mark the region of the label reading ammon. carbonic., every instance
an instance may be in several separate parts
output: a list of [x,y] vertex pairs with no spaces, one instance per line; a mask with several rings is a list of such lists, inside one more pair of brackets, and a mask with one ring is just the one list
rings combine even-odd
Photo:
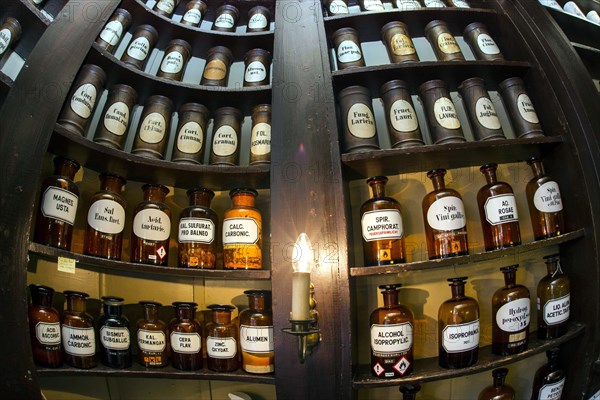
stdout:
[[94,328],[78,328],[66,325],[63,325],[61,330],[64,350],[67,354],[77,356],[93,356],[95,353],[95,335]]
[[78,197],[74,194],[64,189],[56,187],[48,187],[44,192],[41,207],[42,214],[44,217],[56,219],[65,222],[70,225],[73,225],[75,220],[78,203]]
[[349,132],[355,137],[363,139],[368,139],[374,137],[376,134],[376,129],[374,117],[370,109],[367,105],[360,103],[356,103],[350,107],[347,116],[347,124]]

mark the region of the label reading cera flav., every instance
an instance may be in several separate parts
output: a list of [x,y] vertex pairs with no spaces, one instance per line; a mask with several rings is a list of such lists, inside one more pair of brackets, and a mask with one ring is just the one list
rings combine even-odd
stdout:
[[197,333],[171,332],[170,337],[171,348],[175,353],[188,354],[195,354],[201,352],[201,336]]

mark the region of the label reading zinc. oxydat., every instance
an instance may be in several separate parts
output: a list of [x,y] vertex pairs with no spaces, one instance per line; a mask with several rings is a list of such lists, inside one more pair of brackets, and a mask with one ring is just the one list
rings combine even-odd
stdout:
[[550,181],[541,185],[536,191],[534,195],[534,205],[537,210],[541,212],[551,213],[560,211],[563,209],[561,196],[558,184],[554,181]]
[[257,13],[251,17],[248,23],[248,28],[251,29],[263,29],[267,27],[268,22],[266,16],[260,13]]
[[349,132],[355,137],[363,139],[368,139],[374,137],[376,134],[376,129],[374,117],[370,109],[367,105],[361,103],[357,103],[352,105],[347,114],[347,124]]
[[182,18],[182,20],[186,22],[191,24],[196,25],[200,23],[202,18],[202,14],[200,10],[195,8],[187,11]]
[[117,234],[122,232],[124,228],[125,218],[125,210],[120,204],[114,201],[106,199],[102,199],[93,203],[90,207],[88,212],[87,221],[91,228],[97,231],[108,234]]
[[222,338],[218,337],[214,337],[208,336],[206,345],[207,355],[212,358],[229,359],[235,357],[237,353],[237,343],[235,339],[231,337],[226,337]]
[[55,187],[48,187],[44,193],[41,208],[42,214],[47,218],[53,218],[65,222],[70,225],[73,225],[75,220],[78,203],[78,197],[72,193],[64,189]]
[[189,354],[195,354],[201,352],[201,336],[197,333],[171,332],[170,337],[170,341],[172,350],[176,353]]
[[179,220],[178,239],[178,243],[200,243],[209,244],[214,241],[215,233],[215,226],[212,220],[201,218],[183,218]]
[[257,222],[251,218],[228,218],[223,221],[223,230],[222,239],[223,245],[254,244],[258,242],[259,236],[259,228]]
[[235,23],[234,20],[233,16],[230,15],[226,13],[222,13],[224,14],[219,15],[214,23],[215,26],[219,28],[223,28],[228,29],[233,28]]
[[95,86],[92,84],[88,83],[80,86],[74,93],[71,99],[70,104],[72,110],[78,115],[83,118],[89,118],[93,110],[96,100],[97,92]]
[[182,126],[177,136],[177,148],[180,152],[188,154],[194,154],[198,153],[201,149],[203,144],[203,131],[201,125],[194,121],[189,121]]
[[0,54],[3,54],[7,49],[9,44],[12,37],[12,33],[9,29],[5,28],[5,29],[0,30]]
[[479,48],[484,54],[491,55],[495,55],[501,53],[497,45],[493,39],[487,34],[482,33],[477,36],[477,43]]
[[502,331],[509,332],[517,332],[525,329],[529,326],[530,318],[530,298],[522,298],[507,303],[500,307],[495,316],[497,325]]
[[539,124],[539,119],[534,108],[533,104],[531,100],[527,94],[522,93],[518,96],[517,103],[518,109],[520,114],[523,119],[530,123],[535,124]]
[[174,74],[178,73],[182,70],[183,66],[183,58],[182,54],[176,51],[172,51],[165,56],[161,64],[160,68],[162,72],[167,73]]
[[240,342],[242,351],[257,353],[268,353],[274,351],[273,328],[272,326],[255,326],[241,325],[240,330]]
[[127,350],[130,346],[130,333],[127,327],[110,327],[105,325],[101,327],[100,332],[100,340],[103,346],[104,347],[111,350]]
[[165,119],[162,114],[156,112],[152,112],[145,117],[140,127],[140,139],[145,142],[150,144],[154,144],[158,143],[162,141],[165,135],[166,123]]
[[453,196],[448,196],[437,200],[432,203],[427,212],[427,222],[431,228],[442,231],[451,231],[460,229],[466,226],[466,219],[463,202],[460,198]]
[[338,61],[342,63],[347,63],[357,61],[362,58],[362,54],[360,49],[357,44],[350,40],[345,40],[340,43],[337,49],[337,53]]
[[445,97],[441,97],[435,101],[434,106],[434,113],[436,120],[438,124],[447,129],[459,129],[461,126],[460,120],[458,118],[453,102],[449,98]]
[[61,330],[59,322],[54,323],[42,322],[38,322],[35,327],[36,337],[40,344],[45,345],[53,346],[61,344]]
[[155,209],[145,209],[138,212],[135,216],[133,222],[133,233],[138,237],[142,239],[156,241],[167,241],[170,235],[171,225],[169,216],[163,211]]
[[106,112],[103,122],[105,128],[111,133],[115,135],[120,136],[124,135],[127,129],[129,121],[129,109],[127,105],[123,102],[117,102],[112,104]]
[[563,389],[565,381],[565,377],[558,382],[550,384],[543,385],[540,389],[539,393],[538,400],[552,400],[561,399]]
[[498,119],[496,111],[490,99],[486,97],[480,97],[477,101],[475,106],[475,110],[477,119],[482,126],[488,129],[492,129],[496,130],[501,128],[501,124],[499,119]]
[[496,225],[505,223],[518,221],[518,216],[515,197],[513,194],[507,194],[503,195],[493,196],[487,199],[484,206],[486,221],[492,225]]
[[258,82],[262,81],[266,79],[266,69],[262,62],[258,61],[252,61],[247,67],[244,76],[244,80],[251,83]]
[[271,125],[263,122],[264,123],[258,123],[253,126],[251,135],[250,148],[251,153],[255,155],[265,155],[271,152]]
[[544,304],[543,311],[543,319],[546,324],[550,325],[554,325],[559,324],[568,320],[570,315],[570,294],[566,294],[568,295],[552,300],[550,300]]
[[117,44],[123,32],[123,25],[118,21],[112,21],[107,24],[102,32],[101,31],[100,38],[106,42],[113,46]]
[[392,354],[401,353],[409,351],[412,346],[413,340],[413,328],[411,324],[407,322],[406,323],[386,325],[375,324],[371,325],[370,332],[370,338],[372,351],[375,356],[379,355],[386,357]]
[[399,10],[404,11],[419,9],[421,8],[421,6],[419,2],[415,0],[396,0],[396,6]]
[[362,236],[365,241],[372,241],[384,239],[393,239],[391,240],[401,239],[403,235],[403,229],[402,218],[399,210],[391,209],[386,210],[368,211],[362,215],[361,220]]
[[390,47],[393,54],[398,56],[414,54],[416,50],[412,41],[407,35],[400,33],[396,33],[390,40]]
[[145,60],[148,55],[150,48],[150,43],[147,38],[143,37],[139,37],[133,41],[129,46],[127,50],[127,55],[131,57],[140,61]]
[[75,356],[93,356],[95,353],[95,335],[94,328],[79,328],[63,325],[62,330],[63,348],[67,354]]
[[460,49],[457,44],[454,37],[450,34],[444,32],[439,35],[437,41],[438,47],[443,53],[448,54],[452,54],[459,53]]
[[477,348],[479,344],[480,332],[480,321],[478,320],[467,323],[454,325],[448,325],[443,329],[442,336],[442,345],[445,351],[449,353],[455,353],[467,351]]
[[418,128],[418,121],[414,109],[410,103],[405,100],[401,99],[395,101],[390,108],[389,116],[392,126],[396,131],[403,132],[412,132]]
[[333,0],[330,4],[329,8],[329,12],[332,14],[348,14],[349,12],[347,4],[344,1],[340,0]]
[[164,352],[166,345],[166,337],[163,331],[158,331],[142,329],[138,330],[137,338],[138,346],[141,351],[148,352]]
[[236,132],[233,127],[227,125],[223,125],[217,129],[214,135],[212,146],[212,150],[215,155],[220,156],[229,156],[235,153],[237,149],[238,143]]

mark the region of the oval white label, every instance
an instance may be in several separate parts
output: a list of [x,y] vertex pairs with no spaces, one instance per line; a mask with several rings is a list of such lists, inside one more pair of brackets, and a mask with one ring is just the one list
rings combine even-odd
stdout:
[[80,86],[74,93],[71,99],[70,105],[72,110],[78,115],[83,118],[89,118],[92,112],[95,105],[97,94],[96,87],[92,84],[88,83]]
[[530,321],[530,298],[521,298],[507,303],[500,307],[495,316],[496,322],[498,326],[502,331],[509,332],[517,332],[528,328]]
[[544,304],[543,311],[543,318],[544,322],[548,325],[554,325],[562,323],[568,320],[570,315],[570,294],[566,294],[568,295],[552,300],[550,300]]
[[438,124],[445,128],[450,129],[459,129],[461,126],[460,120],[458,118],[453,102],[449,98],[445,97],[441,97],[435,101],[434,106],[434,113],[436,120]]
[[122,24],[118,21],[111,21],[107,23],[100,35],[101,39],[113,46],[117,44],[123,32],[123,28]]
[[376,129],[374,117],[371,110],[367,105],[361,103],[357,103],[352,105],[347,114],[347,124],[349,132],[355,137],[363,139],[367,139],[375,137],[376,133]]
[[361,218],[362,237],[366,241],[372,241],[386,239],[396,240],[397,239],[401,239],[403,235],[403,230],[402,217],[399,210],[393,209],[388,209],[384,210],[370,211],[364,213]]
[[565,377],[558,382],[550,384],[543,385],[540,389],[539,393],[538,400],[554,400],[561,399],[564,385],[565,381]]
[[156,209],[143,209],[136,214],[133,221],[133,231],[136,236],[145,240],[160,241],[168,240],[170,235],[171,225],[169,216],[163,211]]
[[486,97],[480,97],[476,103],[475,110],[477,119],[482,126],[488,129],[492,129],[496,130],[501,128],[501,124],[499,119],[498,119],[496,111],[490,99]]
[[228,218],[223,221],[223,230],[222,239],[223,245],[252,244],[257,243],[259,238],[259,227],[257,221],[251,218]]
[[214,241],[215,233],[215,226],[212,220],[201,218],[182,218],[179,223],[178,236],[178,243],[200,243],[209,244]]
[[108,234],[118,234],[123,231],[125,222],[125,209],[118,203],[114,201],[106,199],[102,199],[93,203],[90,207],[88,212],[87,221],[90,227],[97,231]]
[[174,74],[178,73],[182,70],[183,66],[183,58],[182,54],[176,51],[172,51],[164,57],[160,67],[161,71],[165,73],[169,73]]
[[424,3],[426,7],[431,8],[442,8],[447,6],[440,0],[424,0]]
[[550,181],[541,185],[536,191],[534,195],[534,205],[537,210],[541,212],[552,213],[562,211],[563,207],[562,202],[560,191],[558,184],[554,181]]
[[212,152],[218,156],[229,156],[235,153],[237,149],[238,145],[238,141],[236,132],[233,127],[227,125],[223,125],[217,129],[214,135],[212,146]]
[[442,231],[451,231],[460,229],[466,226],[466,219],[463,202],[460,198],[453,196],[448,196],[437,200],[433,203],[432,203],[427,212],[427,221],[431,228]]
[[93,328],[79,328],[63,325],[61,330],[64,350],[67,354],[75,356],[93,356],[95,353],[95,333]]
[[362,54],[360,48],[357,44],[350,40],[345,40],[340,43],[337,49],[337,53],[338,61],[342,63],[345,63],[357,61],[362,58]]
[[129,109],[127,105],[123,102],[118,102],[111,105],[104,116],[103,124],[106,129],[111,133],[115,135],[120,136],[124,135],[127,129],[129,121]]
[[175,332],[171,332],[170,337],[171,348],[175,353],[188,354],[195,354],[201,352],[201,337],[199,333],[191,333]]
[[166,120],[159,112],[154,112],[147,115],[142,122],[140,126],[139,136],[141,140],[147,143],[152,144],[159,143],[164,139],[166,130]]
[[237,343],[235,339],[236,338],[228,337],[223,338],[219,337],[213,337],[209,336],[206,341],[206,345],[207,355],[212,358],[224,359],[228,359],[236,357],[237,352]]
[[0,30],[0,54],[2,54],[7,50],[11,40],[12,36],[12,35],[11,31],[7,28]]
[[465,1],[461,0],[452,0],[452,5],[453,3],[454,7],[461,8],[470,8],[469,4]]
[[273,326],[255,326],[241,325],[240,330],[240,342],[242,351],[257,353],[268,353],[274,351],[274,345]]
[[414,10],[422,8],[419,2],[414,0],[396,0],[396,7],[402,11]]
[[142,329],[138,329],[137,338],[138,346],[141,351],[150,352],[163,352],[166,347],[166,337],[164,332],[160,331]]
[[271,153],[271,125],[267,123],[256,123],[252,128],[250,147],[251,153],[255,155],[265,155]]
[[55,323],[43,322],[38,322],[35,327],[36,337],[39,343],[43,345],[61,345],[61,330],[59,321]]
[[479,48],[484,54],[491,55],[495,55],[500,53],[500,50],[494,40],[488,34],[482,33],[477,36],[477,43]]
[[159,9],[164,12],[169,14],[173,13],[175,6],[175,0],[159,0],[159,1],[156,6]]
[[127,327],[110,327],[105,325],[100,328],[100,339],[102,346],[108,349],[113,350],[127,350],[130,346],[130,333]]
[[245,82],[259,82],[265,80],[267,76],[265,67],[262,62],[258,61],[252,61],[247,67],[245,71],[244,78]]
[[518,109],[520,114],[524,120],[533,124],[539,124],[539,119],[535,111],[533,104],[531,100],[527,94],[522,93],[518,96],[517,103]]
[[503,195],[493,196],[487,199],[484,206],[486,221],[492,225],[496,225],[505,223],[518,221],[518,215],[515,196],[512,194],[507,194]]
[[129,46],[127,50],[127,55],[133,58],[141,61],[145,60],[149,53],[150,49],[150,43],[147,38],[143,37],[139,37],[133,41]]
[[384,10],[384,7],[381,1],[382,0],[364,0],[364,2],[363,2],[365,10],[370,11],[377,11]]
[[195,8],[187,11],[182,18],[182,20],[193,25],[197,25],[201,22],[202,18],[202,14],[200,10]]
[[250,19],[248,23],[248,28],[253,29],[263,29],[267,27],[268,22],[266,16],[260,13],[255,13]]
[[55,187],[48,187],[43,194],[41,209],[42,214],[47,218],[51,218],[59,220],[73,226],[75,220],[78,203],[78,197],[72,193],[64,189]]
[[410,103],[405,100],[401,99],[395,101],[390,108],[389,116],[392,126],[396,131],[403,132],[412,132],[418,128],[418,121],[414,109]]
[[480,324],[479,320],[467,323],[454,325],[447,325],[442,332],[442,345],[445,351],[449,353],[457,353],[471,350],[476,348],[479,346],[480,332]]
[[188,154],[193,154],[197,153],[201,150],[203,143],[203,131],[201,125],[194,121],[189,121],[180,128],[177,138],[177,148],[180,152]]
[[370,334],[371,347],[374,354],[376,353],[385,356],[396,353],[407,352],[412,347],[413,339],[413,329],[412,324],[407,322],[407,323],[385,325],[375,324],[371,325]]
[[229,29],[234,27],[235,24],[233,16],[225,13],[220,15],[219,15],[214,24],[216,27]]
[[340,0],[335,0],[330,3],[329,10],[330,14],[348,14],[349,10],[347,5],[344,1]]

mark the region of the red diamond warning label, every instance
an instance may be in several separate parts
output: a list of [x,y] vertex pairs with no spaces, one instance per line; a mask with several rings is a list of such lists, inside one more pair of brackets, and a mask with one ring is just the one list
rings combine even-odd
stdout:
[[161,246],[156,252],[160,258],[162,260],[166,255],[167,254],[165,249],[164,246]]
[[385,370],[378,362],[373,368],[377,376],[380,376]]
[[406,371],[409,367],[411,363],[404,357],[402,357],[393,367],[396,371],[402,375],[404,375]]

